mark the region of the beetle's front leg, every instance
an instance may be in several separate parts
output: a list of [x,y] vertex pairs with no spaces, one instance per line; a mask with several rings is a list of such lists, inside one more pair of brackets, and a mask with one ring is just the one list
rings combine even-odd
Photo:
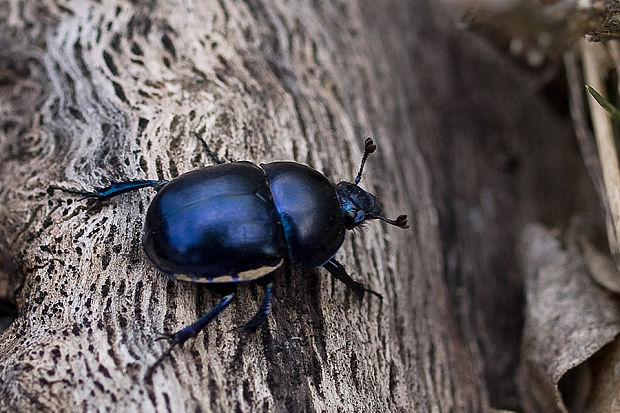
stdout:
[[381,299],[383,299],[381,294],[372,290],[368,288],[363,284],[352,279],[342,264],[332,258],[323,265],[324,268],[330,272],[333,276],[346,285],[354,290],[359,293],[368,292],[375,295]]
[[67,193],[79,195],[83,195],[80,200],[88,198],[95,198],[99,201],[109,199],[120,194],[133,191],[147,187],[151,187],[158,191],[165,185],[168,183],[168,180],[132,180],[134,181],[112,182],[106,187],[95,187],[94,191],[76,190],[62,187],[54,185],[50,185],[49,188],[53,193],[53,190],[60,190]]

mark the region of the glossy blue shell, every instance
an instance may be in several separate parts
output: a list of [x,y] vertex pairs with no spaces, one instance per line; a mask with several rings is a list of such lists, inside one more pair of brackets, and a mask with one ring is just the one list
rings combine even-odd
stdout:
[[151,203],[146,216],[143,244],[146,255],[161,270],[170,274],[183,274],[207,282],[217,277],[234,276],[246,270],[278,266],[287,250],[280,221],[267,186],[264,171],[254,164],[247,162],[237,162],[231,164],[215,165],[186,173],[171,181],[160,190]]
[[333,256],[341,246],[345,237],[345,229],[342,223],[342,215],[340,205],[334,185],[321,173],[305,165],[293,162],[274,162],[261,165],[266,173],[275,206],[280,216],[292,261],[306,267],[317,267],[323,264]]
[[234,282],[255,279],[274,271],[288,256],[294,263],[307,267],[315,267],[323,264],[335,254],[343,242],[345,230],[341,222],[340,206],[334,186],[320,173],[304,165],[292,162],[276,162],[257,166],[249,162],[237,162],[228,164],[210,166],[183,174],[166,184],[157,194],[148,209],[143,237],[143,244],[146,255],[159,269],[178,278],[202,282]]

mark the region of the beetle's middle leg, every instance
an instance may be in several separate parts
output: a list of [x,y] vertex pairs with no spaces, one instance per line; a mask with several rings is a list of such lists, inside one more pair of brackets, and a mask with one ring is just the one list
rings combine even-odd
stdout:
[[258,310],[255,314],[240,330],[244,331],[248,333],[252,333],[262,326],[267,321],[268,315],[271,309],[271,303],[272,289],[273,283],[270,281],[264,288],[264,296],[261,304]]
[[62,187],[54,185],[50,185],[49,190],[60,190],[64,192],[78,195],[82,195],[82,199],[91,198],[95,198],[98,200],[105,200],[114,197],[123,193],[134,191],[146,187],[151,187],[158,191],[165,185],[168,183],[168,180],[132,180],[134,181],[112,182],[106,187],[95,187],[94,191],[76,190]]

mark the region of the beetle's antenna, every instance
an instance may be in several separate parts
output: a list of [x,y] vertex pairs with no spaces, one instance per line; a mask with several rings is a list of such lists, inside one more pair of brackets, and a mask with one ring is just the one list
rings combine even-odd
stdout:
[[403,229],[409,228],[406,215],[400,215],[394,220],[389,219],[385,217],[376,215],[378,216],[374,216],[374,218],[378,219],[395,226],[399,227]]
[[354,181],[354,184],[357,185],[361,181],[363,169],[366,161],[368,159],[369,155],[375,151],[377,147],[374,143],[372,139],[369,137],[365,139],[365,150],[360,166],[359,171]]

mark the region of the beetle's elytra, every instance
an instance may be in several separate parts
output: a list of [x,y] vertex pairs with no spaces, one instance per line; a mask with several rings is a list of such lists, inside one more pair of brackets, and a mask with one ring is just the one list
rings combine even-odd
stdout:
[[225,309],[234,297],[236,284],[245,281],[260,281],[266,291],[258,312],[243,328],[253,332],[266,321],[271,299],[271,273],[286,261],[305,268],[323,267],[348,286],[359,292],[367,291],[382,296],[353,280],[334,256],[343,243],[346,231],[355,228],[367,220],[378,219],[402,228],[408,228],[406,216],[402,215],[394,220],[385,218],[376,197],[358,186],[366,159],[377,148],[369,137],[365,142],[365,150],[359,171],[353,183],[344,181],[334,185],[321,173],[305,165],[294,162],[271,162],[259,166],[247,161],[224,163],[209,149],[205,141],[197,135],[216,164],[185,173],[170,181],[149,180],[117,182],[94,191],[76,191],[55,186],[51,188],[102,200],[145,187],[153,187],[157,192],[148,209],[142,240],[146,256],[159,270],[176,279],[209,284],[220,283],[227,293],[217,305],[193,324],[165,338],[171,339],[171,345],[149,370],[149,374],[173,349],[198,333]]

